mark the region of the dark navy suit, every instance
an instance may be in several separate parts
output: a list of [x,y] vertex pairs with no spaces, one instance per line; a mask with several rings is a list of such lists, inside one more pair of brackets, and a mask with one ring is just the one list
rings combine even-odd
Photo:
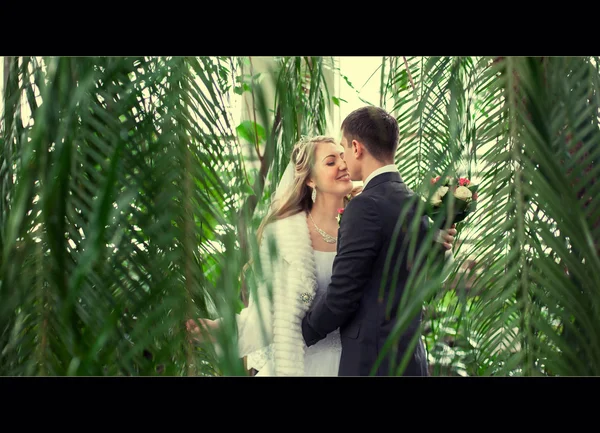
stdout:
[[[415,239],[417,252],[420,248],[439,250],[439,254],[443,255],[442,244],[430,242],[426,245],[424,239],[429,229],[428,217],[424,216],[418,223],[416,229],[410,225],[414,222],[414,193],[408,189],[398,172],[388,172],[372,177],[361,193],[351,200],[345,210],[338,234],[337,254],[333,266],[333,274],[325,296],[318,298],[307,313],[302,322],[302,331],[306,345],[311,346],[339,327],[341,336],[342,352],[339,370],[339,376],[396,375],[397,368],[406,352],[410,351],[409,359],[403,374],[411,376],[428,376],[428,367],[425,350],[418,331],[422,318],[422,302],[412,308],[416,312],[400,337],[392,339],[397,342],[383,359],[376,370],[372,370],[397,320],[397,316],[408,310],[398,307],[405,288],[407,278],[415,262],[411,260],[410,243]],[[386,273],[386,259],[391,249],[391,262]],[[386,280],[383,293],[380,286],[385,272]],[[391,298],[391,311],[386,311]]]

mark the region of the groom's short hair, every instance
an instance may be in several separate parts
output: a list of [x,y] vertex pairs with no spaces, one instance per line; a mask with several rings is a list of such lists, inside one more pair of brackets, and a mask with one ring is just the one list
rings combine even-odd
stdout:
[[389,113],[381,108],[373,106],[365,106],[351,112],[343,121],[341,127],[343,134],[348,140],[349,144],[353,140],[357,140],[364,144],[371,155],[376,159],[383,162],[394,158],[398,144],[399,136],[399,128],[397,120]]

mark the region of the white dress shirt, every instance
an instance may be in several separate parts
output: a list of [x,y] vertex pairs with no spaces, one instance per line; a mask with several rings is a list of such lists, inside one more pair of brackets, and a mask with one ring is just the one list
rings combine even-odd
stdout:
[[390,164],[385,166],[384,166],[377,169],[372,172],[365,180],[363,184],[363,189],[366,188],[368,182],[374,178],[376,176],[384,173],[393,172],[399,173],[399,171],[396,165],[394,164]]

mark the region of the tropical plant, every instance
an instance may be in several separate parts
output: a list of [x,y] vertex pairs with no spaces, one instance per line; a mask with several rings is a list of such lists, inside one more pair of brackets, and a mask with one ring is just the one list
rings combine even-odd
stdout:
[[[299,134],[324,134],[331,105],[345,102],[329,90],[325,74],[342,73],[329,58],[271,58],[272,70],[256,70],[257,59],[220,57],[67,57],[45,58],[6,58],[4,108],[1,125],[0,197],[0,375],[247,375],[236,349],[234,318],[256,286],[257,277],[246,265],[256,258],[255,232]],[[600,263],[598,256],[600,221],[596,164],[599,154],[598,109],[600,105],[598,59],[593,57],[383,57],[379,73],[381,86],[380,101],[363,101],[387,108],[397,117],[402,135],[396,161],[405,183],[427,198],[434,193],[429,178],[465,176],[479,184],[479,204],[466,223],[460,223],[451,273],[437,272],[440,262],[427,252],[415,255],[405,297],[399,306],[402,318],[385,349],[391,347],[425,303],[425,335],[433,374],[486,375],[596,375],[600,370]],[[186,318],[218,316],[224,319],[217,352],[208,346],[196,347],[187,340],[183,324]],[[236,97],[244,109],[242,118],[235,121]],[[434,219],[433,227],[441,227],[441,219]],[[389,278],[397,278],[391,264]],[[403,364],[392,374],[402,374]]]
[[[463,354],[456,357],[454,365],[462,364],[462,372],[477,375],[597,375],[600,371],[600,354],[598,350],[600,290],[598,268],[599,220],[595,163],[599,155],[598,107],[599,75],[597,58],[584,57],[554,57],[546,58],[504,57],[470,58],[391,58],[382,93],[388,97],[384,101],[397,116],[403,132],[397,162],[406,179],[415,189],[433,194],[433,188],[425,181],[438,175],[476,178],[481,190],[477,212],[460,228],[455,269],[446,286],[460,287],[452,298],[444,289],[434,292],[428,310],[438,337],[429,340],[433,363],[440,344],[446,339],[454,346],[462,344]],[[465,263],[469,264],[462,273],[456,273]]]
[[[2,252],[0,271],[0,375],[246,375],[232,339],[225,340],[219,357],[188,342],[183,324],[186,318],[222,314],[230,318],[241,308],[241,271],[248,258],[245,246],[251,244],[255,204],[265,200],[267,173],[276,179],[286,154],[300,133],[321,133],[329,100],[323,80],[323,58],[279,58],[265,80],[274,80],[276,92],[273,117],[258,83],[260,74],[247,74],[252,58],[138,57],[8,58],[2,124],[3,151],[0,162],[2,186],[0,248]],[[237,94],[256,98],[248,112],[262,114],[262,124],[250,118],[238,125],[232,123],[232,97]],[[260,163],[258,172],[249,170],[244,155],[248,145],[257,152]]]

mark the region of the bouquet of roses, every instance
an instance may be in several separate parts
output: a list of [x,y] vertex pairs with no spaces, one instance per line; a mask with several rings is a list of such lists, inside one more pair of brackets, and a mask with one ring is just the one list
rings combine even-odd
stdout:
[[477,193],[478,185],[473,184],[468,178],[460,177],[458,179],[446,178],[443,180],[438,176],[430,180],[432,184],[438,187],[437,188],[428,204],[428,214],[431,219],[435,220],[441,212],[444,215],[442,223],[442,227],[448,227],[454,224],[465,220],[469,214],[476,209],[478,197]]

